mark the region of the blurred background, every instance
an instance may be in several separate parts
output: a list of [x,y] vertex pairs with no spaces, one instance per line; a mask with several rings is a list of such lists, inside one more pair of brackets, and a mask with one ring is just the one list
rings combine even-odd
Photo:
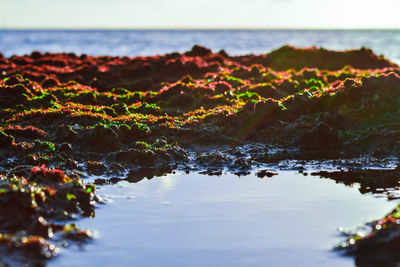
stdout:
[[251,0],[247,1],[231,0],[172,0],[168,1],[156,0],[139,1],[117,0],[73,0],[65,1],[37,0],[0,0],[0,51],[6,56],[28,54],[35,50],[54,52],[73,52],[79,54],[133,56],[139,56],[188,51],[195,44],[203,45],[217,51],[223,49],[231,55],[254,53],[265,53],[286,44],[304,47],[315,46],[339,50],[366,47],[372,48],[377,54],[381,54],[400,64],[400,52],[398,48],[400,44],[400,21],[397,14],[400,9],[400,1],[394,0],[369,1],[355,0],[351,1],[339,0],[332,1],[304,0]]

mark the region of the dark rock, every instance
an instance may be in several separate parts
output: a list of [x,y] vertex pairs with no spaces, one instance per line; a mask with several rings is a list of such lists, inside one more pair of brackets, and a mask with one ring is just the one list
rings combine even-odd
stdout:
[[38,59],[44,56],[41,52],[37,51],[33,51],[31,54],[31,57],[34,59]]
[[109,127],[106,127],[99,125],[97,126],[96,126],[91,135],[89,139],[89,149],[93,151],[104,152],[112,152],[117,151],[120,147],[120,143],[119,138],[117,134],[114,130]]
[[78,137],[78,133],[69,126],[64,124],[59,126],[56,129],[56,139],[62,142],[71,142],[77,139]]
[[155,163],[156,155],[154,152],[149,150],[143,151],[136,149],[130,149],[130,150],[118,152],[116,156],[116,160],[120,162],[130,163],[137,164],[152,165]]
[[325,123],[321,122],[311,129],[305,132],[304,132],[303,136],[299,139],[298,144],[303,150],[312,150],[339,149],[340,145],[339,137],[337,131]]
[[10,135],[7,135],[5,132],[1,131],[0,132],[0,147],[6,147],[12,145],[15,141],[14,137]]
[[117,174],[121,173],[125,171],[125,169],[121,164],[114,162],[110,164],[109,168],[112,173],[117,173]]
[[88,161],[87,163],[87,167],[88,173],[96,175],[102,175],[106,170],[107,169],[104,163],[95,161]]
[[96,180],[95,178],[94,184],[98,185],[102,185],[106,184],[106,180],[102,178],[97,178]]
[[66,160],[64,165],[65,167],[65,168],[73,170],[78,169],[78,165],[77,161],[74,160],[70,158]]
[[17,85],[21,83],[22,81],[21,77],[17,76],[13,76],[11,77],[7,80],[6,80],[5,84],[9,86]]
[[171,105],[174,107],[185,107],[192,104],[195,100],[194,97],[188,94],[184,93],[181,93],[175,96],[171,99]]
[[269,178],[273,177],[273,176],[278,174],[279,173],[275,173],[267,170],[261,170],[256,173],[257,177],[262,178],[267,177]]
[[73,152],[72,145],[70,143],[64,142],[60,145],[62,146],[59,146],[58,150],[59,152],[63,152],[68,155],[71,155]]
[[194,45],[191,50],[192,51],[187,52],[186,55],[194,57],[195,56],[199,56],[201,57],[206,56],[212,53],[213,52],[209,49],[201,46],[195,45]]
[[52,78],[49,78],[45,79],[42,83],[42,87],[47,88],[54,87],[58,85],[59,84],[58,81]]

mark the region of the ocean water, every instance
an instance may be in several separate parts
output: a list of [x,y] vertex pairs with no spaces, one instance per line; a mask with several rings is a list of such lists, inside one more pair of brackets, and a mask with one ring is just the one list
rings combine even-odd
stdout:
[[383,55],[400,65],[400,30],[272,30],[0,30],[0,50],[5,56],[29,54],[34,50],[52,52],[73,52],[78,54],[126,56],[141,56],[189,51],[194,44],[206,46],[216,52],[222,49],[232,55],[255,53],[265,53],[287,44],[302,47],[314,46],[337,50],[354,49],[362,47],[368,47],[372,49],[378,54]]

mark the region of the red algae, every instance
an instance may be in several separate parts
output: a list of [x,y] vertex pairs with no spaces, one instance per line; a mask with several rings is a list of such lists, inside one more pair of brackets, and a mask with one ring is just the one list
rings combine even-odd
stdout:
[[41,167],[36,166],[31,168],[31,175],[29,179],[32,180],[40,182],[42,181],[46,183],[51,182],[53,182],[58,183],[56,182],[65,183],[67,180],[67,178],[62,170],[56,169],[47,169],[44,163]]

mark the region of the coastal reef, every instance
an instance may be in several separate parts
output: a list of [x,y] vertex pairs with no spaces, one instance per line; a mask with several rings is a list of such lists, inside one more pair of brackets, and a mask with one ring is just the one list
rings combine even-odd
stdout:
[[[194,46],[189,52],[143,57],[119,57],[33,52],[29,55],[5,57],[0,53],[0,203],[0,249],[29,250],[39,256],[51,257],[57,251],[48,232],[84,234],[81,230],[57,222],[71,216],[94,216],[94,185],[85,185],[80,178],[88,174],[99,176],[94,183],[105,184],[125,180],[133,182],[178,170],[199,170],[211,175],[219,175],[224,168],[239,175],[248,173],[255,164],[274,163],[283,160],[308,160],[354,158],[366,156],[376,159],[399,156],[400,147],[400,70],[397,65],[365,48],[345,51],[331,51],[321,48],[300,48],[285,46],[266,54],[256,55],[230,56],[223,50],[216,53],[202,46]],[[33,229],[32,222],[41,230]]]

